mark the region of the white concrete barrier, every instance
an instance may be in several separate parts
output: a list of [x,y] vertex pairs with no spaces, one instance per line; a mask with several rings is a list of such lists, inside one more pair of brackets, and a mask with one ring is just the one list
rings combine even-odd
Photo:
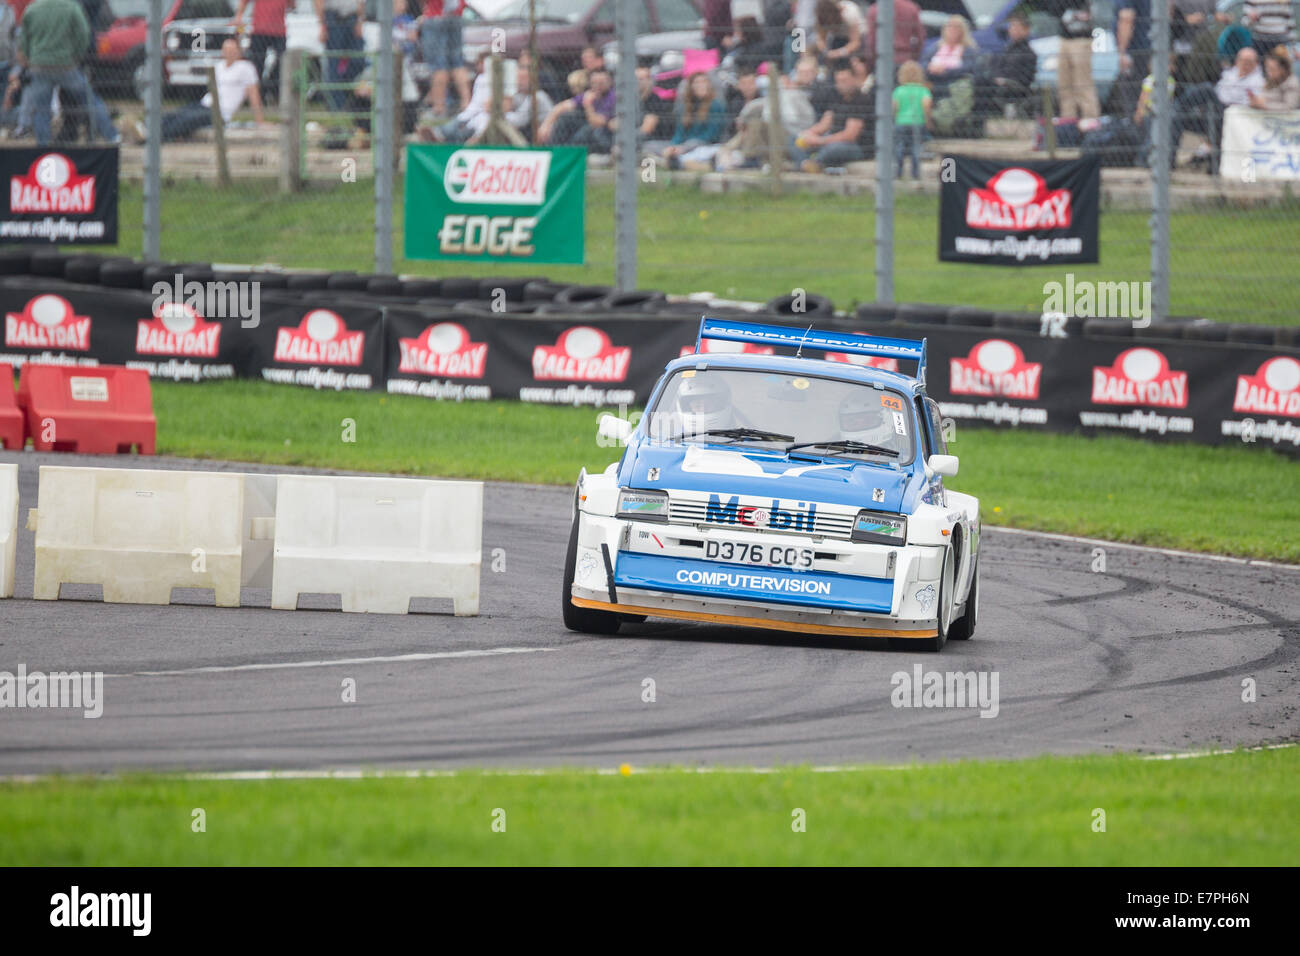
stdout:
[[344,612],[407,613],[411,597],[451,598],[457,617],[478,614],[482,516],[482,483],[415,479],[281,475],[277,482],[272,608],[295,610],[300,593],[340,594]]
[[105,602],[169,604],[173,588],[212,588],[217,606],[239,606],[244,512],[244,474],[226,473],[44,466],[40,468],[38,510],[33,512],[36,535],[34,598],[56,600],[63,583],[100,584]]
[[18,491],[18,466],[14,464],[0,464],[0,599],[13,597],[15,582],[15,570],[19,504]]

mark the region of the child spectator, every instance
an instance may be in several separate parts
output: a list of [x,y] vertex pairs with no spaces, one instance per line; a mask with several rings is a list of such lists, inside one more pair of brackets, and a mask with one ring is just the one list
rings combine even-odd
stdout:
[[918,62],[910,60],[900,66],[898,77],[899,84],[892,92],[895,133],[896,178],[902,179],[904,158],[910,155],[913,179],[919,180],[920,156],[925,127],[929,125],[932,99],[929,89],[924,84],[924,74]]

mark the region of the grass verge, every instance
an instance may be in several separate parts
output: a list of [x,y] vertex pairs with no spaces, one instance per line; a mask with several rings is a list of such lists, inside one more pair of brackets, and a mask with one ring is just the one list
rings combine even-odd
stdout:
[[[1300,527],[1300,500],[1294,495],[1298,464],[1278,453],[1256,448],[1153,443],[1125,437],[1094,438],[962,428],[951,450],[961,457],[961,474],[950,486],[981,498],[986,523],[1194,550],[1300,563],[1300,541],[1282,529]],[[619,451],[596,443],[597,410],[538,406],[512,402],[450,403],[376,393],[315,392],[257,382],[220,382],[201,385],[154,383],[154,403],[159,423],[159,452],[168,455],[419,475],[560,484],[573,483],[581,466],[597,471],[618,457]],[[355,442],[343,442],[345,418],[355,422]]]
[[[1300,818],[1293,813],[1293,796],[1300,779],[1300,748],[1165,761],[1118,755],[922,765],[904,770],[868,768],[832,773],[793,769],[765,773],[668,771],[624,776],[560,771],[539,776],[469,772],[447,777],[320,780],[211,781],[162,776],[103,779],[56,778],[28,784],[0,783],[0,865],[744,865],[748,864],[895,865],[1257,866],[1293,864],[1300,849]],[[192,832],[193,809],[205,812],[206,832]],[[805,812],[806,832],[793,832],[795,812]],[[497,810],[504,811],[505,833],[491,828]],[[1105,811],[1105,832],[1094,831],[1097,809]]]

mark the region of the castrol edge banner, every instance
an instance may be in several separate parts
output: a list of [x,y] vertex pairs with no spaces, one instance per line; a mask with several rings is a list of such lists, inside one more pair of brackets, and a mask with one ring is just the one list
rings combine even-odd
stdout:
[[939,259],[999,265],[1035,265],[1097,262],[1100,194],[1100,164],[1095,155],[1074,160],[1009,162],[945,155],[942,166],[939,232]]
[[0,148],[0,176],[3,180],[5,203],[0,219],[0,243],[18,243],[54,246],[113,244],[117,242],[117,217],[119,156],[117,146],[98,148]]
[[415,144],[409,146],[405,206],[405,254],[409,259],[502,263],[517,262],[583,264],[586,150],[578,147],[474,147]]

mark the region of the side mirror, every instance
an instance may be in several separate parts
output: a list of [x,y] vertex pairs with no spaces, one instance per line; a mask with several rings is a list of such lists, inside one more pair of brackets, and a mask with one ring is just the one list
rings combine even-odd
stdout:
[[952,477],[957,475],[959,461],[958,456],[935,454],[929,457],[927,465],[930,470],[941,476]]
[[625,443],[627,439],[634,431],[634,426],[625,419],[608,414],[601,417],[598,422],[598,435],[603,438],[612,440],[617,443]]

